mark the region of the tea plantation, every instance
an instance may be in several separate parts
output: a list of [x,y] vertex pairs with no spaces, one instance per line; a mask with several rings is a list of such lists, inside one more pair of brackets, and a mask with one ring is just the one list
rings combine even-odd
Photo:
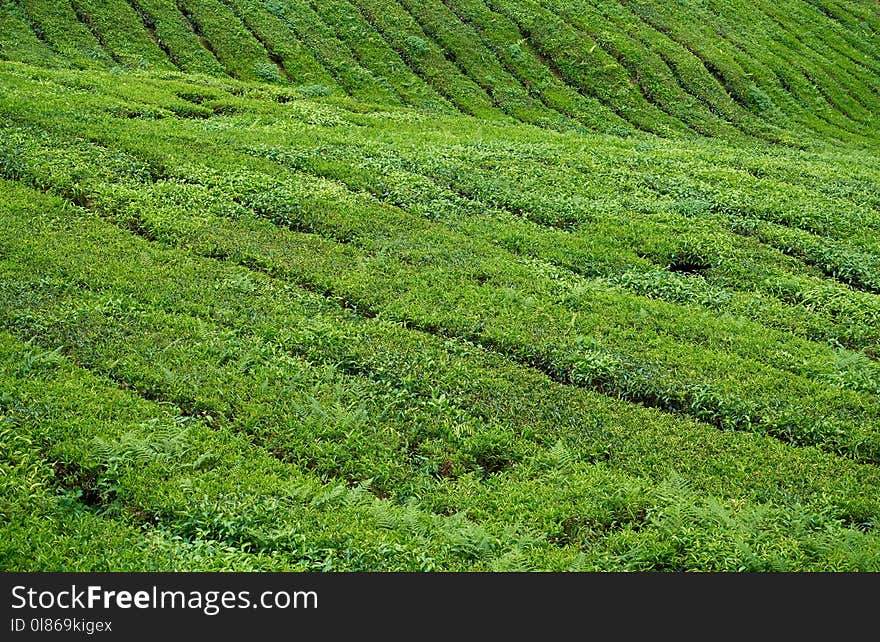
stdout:
[[880,571],[880,4],[870,0],[126,0],[0,0],[0,569],[19,571],[275,570],[280,571]]

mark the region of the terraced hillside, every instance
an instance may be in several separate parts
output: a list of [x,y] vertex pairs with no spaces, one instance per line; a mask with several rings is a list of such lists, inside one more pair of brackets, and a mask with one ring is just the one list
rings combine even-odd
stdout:
[[327,0],[79,0],[55,3],[38,0],[4,0],[0,5],[0,57],[33,64],[85,69],[143,69],[203,74],[297,86],[312,94],[345,94],[370,103],[413,106],[441,113],[462,113],[500,121],[510,119],[553,129],[624,134],[639,130],[667,136],[745,137],[776,142],[805,143],[818,135],[852,143],[877,136],[880,76],[876,30],[880,24],[876,3],[867,1],[833,2],[822,0],[710,0],[699,3],[663,3],[652,0]]
[[880,570],[880,10],[875,2],[848,0],[721,1],[429,0],[179,0],[0,1],[0,437],[0,569],[21,570]]

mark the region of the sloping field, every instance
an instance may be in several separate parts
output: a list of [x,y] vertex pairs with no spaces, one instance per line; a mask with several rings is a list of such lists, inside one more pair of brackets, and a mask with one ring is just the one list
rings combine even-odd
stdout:
[[495,120],[511,119],[552,129],[624,134],[639,131],[684,137],[707,136],[807,144],[817,136],[857,144],[877,137],[880,75],[877,36],[880,18],[876,3],[863,0],[836,2],[825,0],[710,0],[699,3],[664,3],[651,0],[326,0],[76,0],[51,4],[43,0],[5,0],[0,3],[0,59],[79,69],[143,69],[181,72],[298,86],[308,93],[345,94],[366,102],[417,107],[440,113],[462,113]]
[[0,1],[0,529],[0,569],[14,570],[880,570],[880,4],[858,0],[654,2],[647,0],[187,0]]

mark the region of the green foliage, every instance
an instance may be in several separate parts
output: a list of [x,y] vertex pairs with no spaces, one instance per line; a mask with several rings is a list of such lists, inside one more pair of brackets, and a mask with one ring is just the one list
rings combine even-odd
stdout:
[[0,528],[0,568],[7,570],[190,570],[453,571],[620,570],[804,571],[879,570],[880,451],[880,165],[877,161],[877,17],[851,1],[658,3],[651,0],[331,0],[79,0],[69,3],[0,2]]

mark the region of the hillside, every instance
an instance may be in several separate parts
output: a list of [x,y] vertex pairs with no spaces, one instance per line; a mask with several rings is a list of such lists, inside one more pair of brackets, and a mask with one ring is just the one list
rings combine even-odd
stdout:
[[880,4],[859,0],[707,0],[700,2],[533,0],[179,0],[0,0],[0,529],[1,570],[880,570]]
[[875,2],[711,0],[702,3],[602,0],[489,0],[332,0],[323,3],[306,0],[80,0],[51,4],[40,0],[5,1],[1,4],[0,57],[29,63],[85,69],[143,69],[201,74],[297,86],[313,93],[344,94],[369,103],[413,106],[443,113],[461,113],[492,119],[509,119],[555,129],[615,133],[643,131],[662,135],[744,137],[773,141],[808,141],[817,134],[848,142],[877,138],[880,76],[876,30],[880,24]]

